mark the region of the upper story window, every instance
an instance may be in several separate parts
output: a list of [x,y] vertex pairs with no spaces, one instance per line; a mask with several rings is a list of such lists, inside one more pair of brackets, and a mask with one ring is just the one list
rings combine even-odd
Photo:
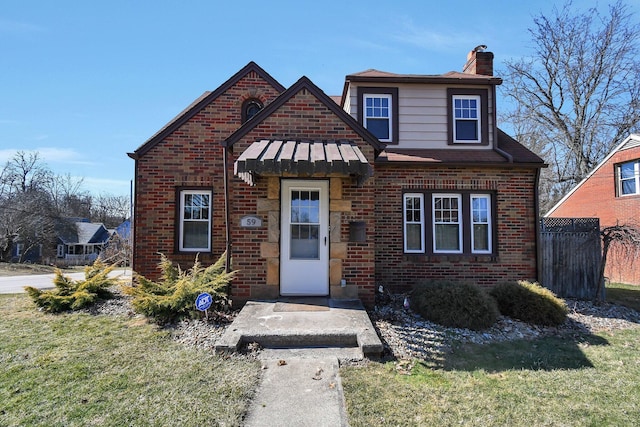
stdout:
[[398,143],[398,88],[367,87],[358,87],[358,121],[382,142],[389,143]]
[[245,101],[242,106],[242,123],[244,123],[250,119],[254,116],[263,108],[263,104],[260,100],[251,98]]
[[480,118],[480,96],[453,96],[453,121],[454,119],[453,134],[454,142],[480,142],[481,127]]
[[636,195],[640,194],[640,160],[633,160],[635,161],[626,162],[618,165],[618,194],[621,196],[632,195]]
[[183,190],[179,192],[180,204],[178,247],[180,251],[211,251],[211,191],[207,190]]
[[365,94],[364,97],[365,106],[364,111],[364,126],[377,137],[381,141],[390,141],[392,128],[391,115],[391,96],[382,94],[380,95],[375,95]]
[[488,90],[477,89],[449,88],[447,92],[448,114],[448,122],[449,144],[475,144],[488,145]]

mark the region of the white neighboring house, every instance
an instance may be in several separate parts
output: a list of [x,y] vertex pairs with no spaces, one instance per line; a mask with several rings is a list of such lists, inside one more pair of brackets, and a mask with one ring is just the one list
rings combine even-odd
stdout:
[[97,259],[101,251],[105,248],[109,241],[111,234],[102,223],[92,223],[84,221],[78,221],[74,223],[75,227],[63,233],[58,237],[57,252],[57,258],[79,263],[91,263]]

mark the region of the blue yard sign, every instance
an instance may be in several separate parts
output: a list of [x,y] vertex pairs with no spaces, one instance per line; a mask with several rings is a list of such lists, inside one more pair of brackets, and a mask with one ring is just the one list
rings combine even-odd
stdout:
[[205,292],[198,295],[198,296],[195,303],[197,309],[201,311],[206,311],[212,304],[212,296],[208,293]]

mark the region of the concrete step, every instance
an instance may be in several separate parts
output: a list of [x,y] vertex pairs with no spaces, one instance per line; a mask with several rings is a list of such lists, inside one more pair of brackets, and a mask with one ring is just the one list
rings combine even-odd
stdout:
[[365,357],[378,358],[382,352],[382,344],[376,333],[368,316],[359,300],[329,300],[325,303],[298,302],[294,303],[277,301],[249,301],[243,308],[234,321],[215,345],[216,352],[236,352],[244,345],[255,342],[264,348],[358,348]]

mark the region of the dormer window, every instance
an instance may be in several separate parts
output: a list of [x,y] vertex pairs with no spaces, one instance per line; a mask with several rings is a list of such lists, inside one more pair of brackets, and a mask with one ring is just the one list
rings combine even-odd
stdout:
[[473,144],[488,145],[488,95],[486,90],[480,89],[468,89],[456,88],[447,90],[448,100],[448,122],[449,144]]
[[389,143],[398,143],[398,88],[368,87],[358,87],[358,121],[382,142]]
[[244,123],[250,119],[254,116],[263,108],[263,104],[257,99],[249,99],[244,102],[242,108],[242,123]]
[[480,142],[480,131],[481,127],[480,120],[480,96],[453,96],[453,121],[454,119],[453,134],[454,142]]
[[378,95],[365,94],[364,97],[365,106],[364,111],[364,126],[381,141],[390,141],[392,128],[391,117],[391,96],[382,94]]

